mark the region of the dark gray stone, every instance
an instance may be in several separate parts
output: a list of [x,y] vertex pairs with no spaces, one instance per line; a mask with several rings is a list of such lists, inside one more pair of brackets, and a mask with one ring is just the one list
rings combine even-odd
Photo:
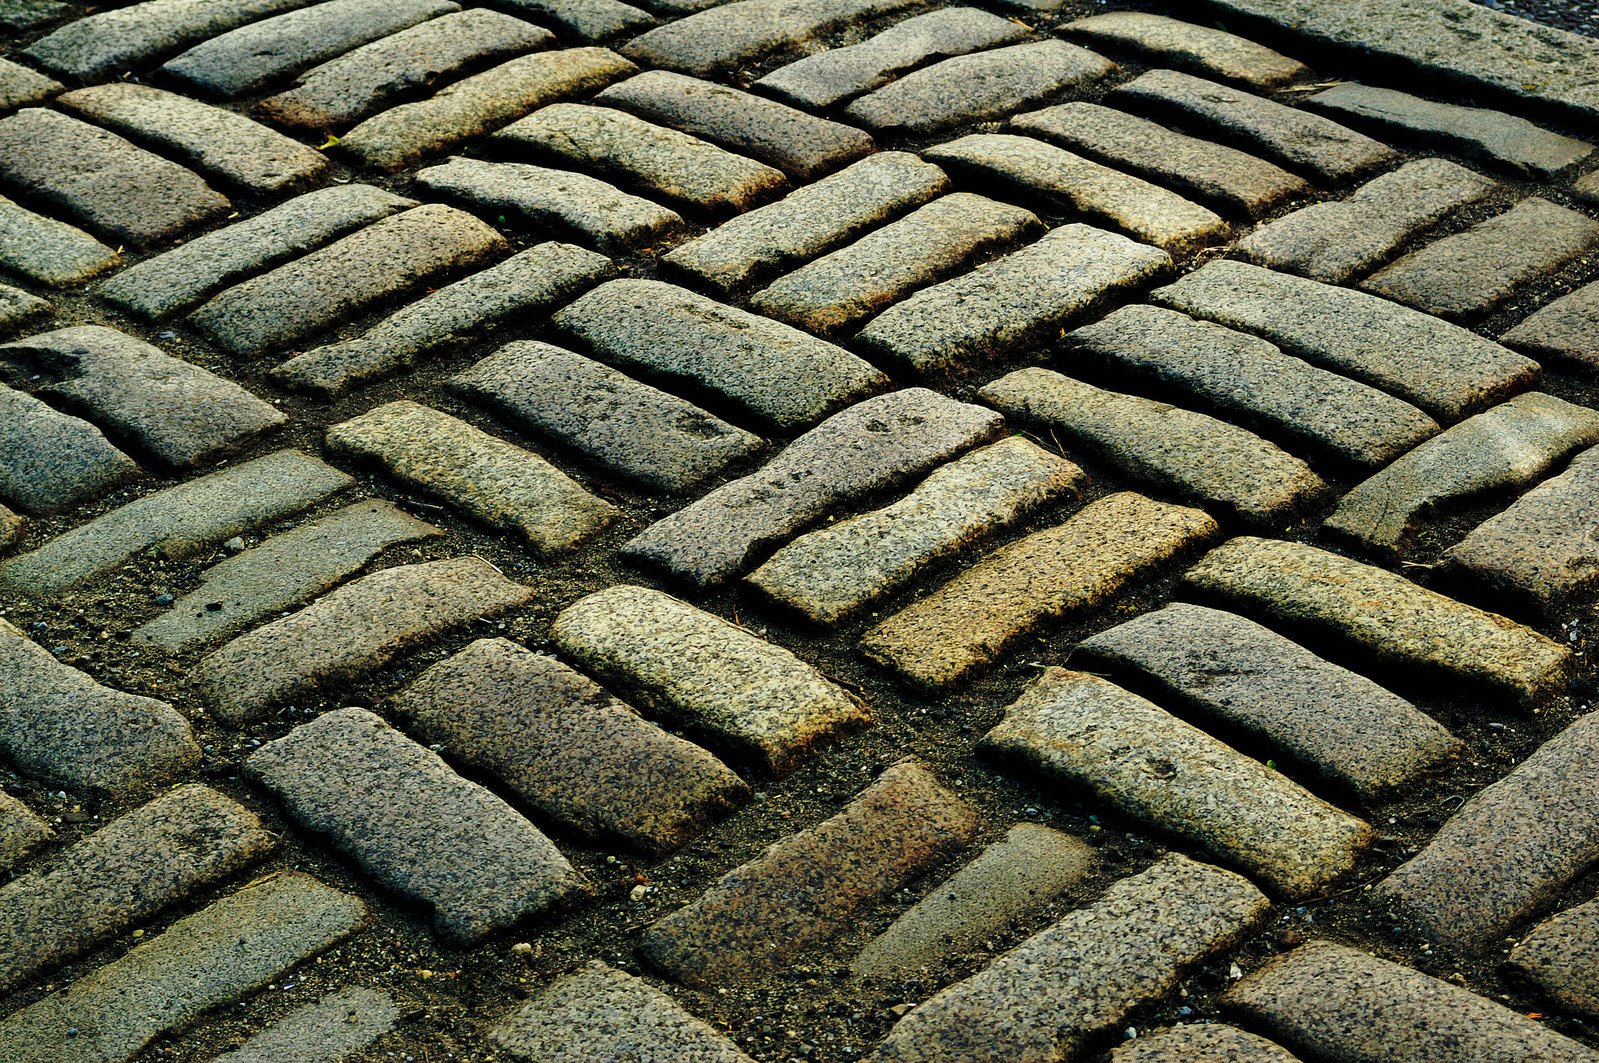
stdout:
[[1062,26],[1063,32],[1093,44],[1131,51],[1159,65],[1187,68],[1208,77],[1270,92],[1309,77],[1312,73],[1304,64],[1261,45],[1212,26],[1200,25],[1146,12],[1115,11],[1076,20]]
[[1551,302],[1500,337],[1500,342],[1538,357],[1562,359],[1588,366],[1599,366],[1599,283],[1590,283]]
[[36,214],[0,196],[0,267],[39,283],[59,287],[81,283],[117,264],[119,253],[76,227]]
[[794,52],[838,30],[917,5],[915,0],[739,0],[669,22],[630,41],[624,51],[641,62],[701,77],[726,74],[769,57]]
[[0,497],[31,513],[50,513],[96,496],[142,473],[136,463],[110,443],[93,424],[60,412],[29,395],[0,384]]

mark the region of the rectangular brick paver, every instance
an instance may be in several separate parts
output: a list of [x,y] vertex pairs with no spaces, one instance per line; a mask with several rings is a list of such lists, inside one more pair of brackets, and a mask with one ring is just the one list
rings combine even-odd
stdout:
[[1302,63],[1266,47],[1220,29],[1145,12],[1117,11],[1075,20],[1062,27],[1066,34],[1111,49],[1127,49],[1163,65],[1189,68],[1208,77],[1261,90],[1274,90],[1311,76],[1311,71]]
[[0,384],[0,498],[32,513],[49,513],[91,499],[142,473],[138,465],[87,421],[61,412],[33,396]]
[[1500,342],[1540,358],[1562,359],[1583,367],[1599,365],[1599,282],[1590,282],[1552,301],[1501,336]]
[[731,72],[734,68],[775,55],[795,51],[837,30],[914,6],[916,0],[739,0],[673,21],[631,40],[625,51],[645,63],[702,77]]
[[0,265],[18,275],[45,285],[60,287],[82,283],[112,267],[119,259],[118,253],[79,228],[38,214],[0,196]]

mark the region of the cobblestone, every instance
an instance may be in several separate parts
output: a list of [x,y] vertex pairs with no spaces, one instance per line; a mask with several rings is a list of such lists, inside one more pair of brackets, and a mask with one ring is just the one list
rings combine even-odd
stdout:
[[0,111],[11,111],[21,107],[44,103],[65,89],[60,83],[29,68],[7,60],[0,60]]
[[1304,64],[1265,47],[1222,30],[1149,13],[1119,11],[1071,21],[1062,28],[1067,34],[1113,49],[1119,48],[1138,53],[1162,65],[1187,67],[1208,77],[1263,90],[1277,89],[1308,78],[1312,72]]
[[26,523],[22,518],[0,503],[0,550],[7,548],[21,535]]
[[262,1031],[237,1050],[218,1057],[212,1063],[275,1063],[289,1057],[300,1063],[338,1063],[366,1047],[392,1028],[400,1016],[400,1009],[388,993],[375,989],[352,988],[331,993],[319,1000],[298,1008]]
[[1553,301],[1500,337],[1502,343],[1541,358],[1565,359],[1580,364],[1599,364],[1599,311],[1599,284],[1591,283]]
[[1559,913],[1537,926],[1511,950],[1509,963],[1524,976],[1530,978],[1557,1000],[1589,1015],[1599,1014],[1599,980],[1594,973],[1599,970],[1599,901],[1591,901]]
[[727,73],[738,67],[774,55],[795,52],[831,33],[857,23],[915,6],[915,0],[738,0],[665,24],[632,40],[625,51],[642,62],[701,77]]
[[117,263],[118,253],[81,230],[59,221],[36,214],[8,199],[0,196],[0,266],[38,283],[59,287],[83,283]]
[[1111,1063],[1297,1063],[1298,1058],[1279,1046],[1260,1037],[1227,1025],[1217,1023],[1181,1025],[1144,1034],[1111,1052]]
[[99,495],[142,473],[133,460],[111,444],[97,428],[85,421],[60,412],[32,396],[0,384],[0,497],[32,513],[54,512]]
[[567,31],[580,40],[588,42],[604,42],[627,34],[643,32],[655,24],[656,20],[649,12],[618,0],[509,0],[504,6],[542,22],[551,23]]
[[8,873],[33,851],[56,837],[56,833],[22,802],[0,791],[0,873]]

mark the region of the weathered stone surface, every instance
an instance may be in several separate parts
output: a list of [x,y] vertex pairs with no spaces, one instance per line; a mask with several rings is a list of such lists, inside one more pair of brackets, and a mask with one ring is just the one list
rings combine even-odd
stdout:
[[1595,1052],[1505,1007],[1462,988],[1341,944],[1318,940],[1307,943],[1251,974],[1228,992],[1226,1001],[1294,1046],[1319,1056],[1331,1050],[1339,1063],[1472,1063],[1492,1059],[1536,1059],[1553,1063],[1593,1063]]
[[1274,1043],[1236,1028],[1218,1023],[1183,1025],[1140,1034],[1138,1038],[1111,1051],[1110,1063],[1298,1063],[1298,1058]]
[[19,767],[50,782],[80,790],[120,793],[161,782],[194,765],[201,753],[186,720],[168,703],[102,686],[89,675],[61,662],[4,619],[0,619],[0,750]]
[[531,1001],[500,1021],[489,1034],[495,1046],[515,1057],[533,1063],[587,1063],[592,1059],[692,1060],[696,1063],[751,1063],[723,1034],[682,1009],[673,999],[637,978],[592,960],[576,972],[557,979]]
[[564,29],[580,41],[603,42],[618,37],[642,32],[657,23],[655,17],[645,10],[618,0],[503,0],[502,6],[533,18],[540,23],[549,23]]
[[971,262],[1040,232],[1044,226],[1032,212],[969,193],[956,192],[940,198],[838,250],[778,279],[750,300],[752,309],[822,334],[835,334],[861,322],[914,290],[964,270]]
[[1400,133],[1435,142],[1473,158],[1508,169],[1517,174],[1547,179],[1593,153],[1594,146],[1539,127],[1523,118],[1500,111],[1436,102],[1391,89],[1348,82],[1332,86],[1305,99],[1306,105],[1392,133]]
[[1261,611],[1278,622],[1344,646],[1385,667],[1448,677],[1532,703],[1562,685],[1570,660],[1570,652],[1531,629],[1411,583],[1399,575],[1303,544],[1241,536],[1213,550],[1186,574],[1187,584],[1195,591],[1217,595],[1241,606]]
[[250,219],[198,237],[126,269],[94,288],[96,294],[125,310],[148,319],[160,319],[194,308],[221,288],[321,246],[338,237],[382,219],[417,203],[366,184],[349,184],[320,189],[295,198]]
[[1247,140],[1270,160],[1330,182],[1347,181],[1398,160],[1397,153],[1387,146],[1321,116],[1243,91],[1175,71],[1154,69],[1117,88],[1114,98],[1181,115],[1182,119],[1224,136]]
[[726,983],[779,967],[805,948],[827,940],[847,927],[858,910],[966,845],[975,833],[976,811],[940,785],[928,769],[910,758],[894,764],[831,819],[776,843],[757,859],[724,875],[694,902],[656,922],[645,933],[639,951],[650,963],[676,980],[691,985]]
[[[9,990],[47,969],[70,960],[207,885],[221,880],[266,855],[277,843],[255,814],[206,786],[191,784],[173,789],[108,824],[64,852],[49,868],[21,876],[0,888],[0,938],[0,985]],[[6,1026],[0,1023],[0,1050],[7,1044]]]
[[1035,139],[1005,134],[975,134],[924,151],[925,158],[982,180],[997,180],[1027,196],[1037,196],[1173,252],[1185,251],[1226,235],[1227,225],[1220,217],[1170,191]]
[[1174,603],[1087,638],[1077,649],[1098,666],[1109,665],[1115,673],[1129,670],[1158,689],[1161,700],[1260,735],[1275,746],[1373,802],[1461,752],[1464,744],[1408,702],[1365,678],[1322,659],[1271,630],[1235,614],[1184,603]]
[[550,242],[536,246],[430,293],[398,310],[356,338],[313,349],[288,360],[271,374],[287,386],[331,397],[415,363],[425,354],[475,338],[510,320],[535,317],[615,272],[608,259],[571,245]]
[[43,103],[65,89],[60,83],[29,68],[8,60],[0,60],[0,111],[10,111],[21,107]]
[[1559,269],[1599,246],[1599,219],[1533,196],[1505,212],[1464,232],[1442,238],[1407,255],[1368,278],[1360,287],[1444,317],[1467,318],[1484,315],[1510,299],[1518,290]]
[[3,505],[0,505],[0,550],[8,547],[21,535],[25,524],[24,520]]
[[55,381],[39,389],[41,393],[88,411],[117,434],[136,440],[143,448],[171,466],[191,466],[283,425],[287,416],[238,385],[124,333],[94,324],[51,331],[0,345],[0,362],[36,367]]
[[1169,505],[1127,492],[1104,497],[1086,506],[1067,521],[995,550],[941,587],[880,623],[860,640],[861,651],[920,687],[940,688],[997,659],[1008,644],[1040,624],[1103,604],[1132,582],[1218,532],[1216,521],[1200,511]]
[[1098,864],[1093,849],[1077,839],[1036,823],[1019,823],[944,882],[936,886],[873,941],[856,957],[851,969],[859,977],[893,980],[915,977],[979,946],[984,940],[1004,931],[1015,921],[1034,914],[1067,891],[1079,886]]
[[588,882],[534,826],[488,790],[457,775],[437,756],[363,709],[347,708],[330,712],[261,747],[246,760],[246,770],[282,800],[293,818],[308,829],[326,834],[383,885],[432,905],[438,930],[452,939],[469,942],[589,891]]
[[1035,135],[1083,153],[1099,161],[1174,188],[1208,205],[1249,217],[1261,217],[1283,199],[1311,191],[1307,182],[1271,163],[1223,145],[1177,133],[1151,121],[1093,103],[1071,102],[1016,116],[1010,123],[1010,129]]
[[1325,523],[1326,528],[1384,551],[1400,552],[1423,520],[1439,510],[1461,505],[1494,493],[1512,491],[1534,482],[1575,451],[1599,443],[1599,412],[1538,392],[1528,392],[1463,421],[1417,447],[1348,492]]
[[568,828],[658,853],[676,848],[700,832],[710,822],[748,800],[750,789],[710,753],[649,723],[589,679],[551,657],[535,654],[507,639],[483,639],[427,671],[391,704],[427,741],[440,744],[455,760],[495,775],[528,804]]
[[0,267],[42,284],[58,287],[81,283],[104,271],[117,262],[118,253],[76,227],[34,213],[0,196]]
[[0,497],[33,514],[52,512],[96,496],[140,474],[138,464],[111,444],[93,424],[60,412],[28,394],[0,385]]
[[1538,364],[1467,330],[1375,296],[1233,261],[1213,261],[1169,286],[1150,293],[1153,302],[1268,339],[1290,353],[1395,394],[1443,419],[1455,420],[1500,401],[1534,384],[1539,374]]
[[865,707],[788,651],[658,591],[621,584],[581,599],[558,614],[550,633],[555,645],[589,672],[653,712],[710,735],[775,774],[788,774],[818,746],[871,721]]
[[1304,64],[1258,44],[1222,30],[1145,12],[1117,11],[1075,20],[1062,27],[1064,32],[1096,44],[1133,51],[1163,65],[1189,68],[1204,76],[1270,91],[1309,77],[1311,72]]
[[781,549],[746,579],[769,597],[820,623],[835,623],[905,585],[923,568],[1015,523],[1042,506],[1076,493],[1087,477],[1079,467],[1020,437],[1011,437],[971,453],[935,471],[912,492],[887,507],[808,533]]
[[11,589],[37,595],[53,594],[118,567],[143,550],[154,548],[168,556],[183,556],[269,521],[297,512],[354,482],[352,478],[297,450],[283,450],[138,499],[69,531],[0,567],[0,580]]
[[385,36],[460,8],[448,0],[387,0],[379,5],[362,0],[329,0],[227,31],[198,44],[162,65],[161,72],[169,78],[207,94],[229,98],[264,89],[274,82]]
[[790,52],[847,26],[915,6],[918,0],[740,0],[672,21],[632,40],[624,51],[641,62],[702,77],[722,74],[776,54]]
[[251,1038],[239,1049],[216,1058],[212,1063],[281,1063],[291,1059],[298,1063],[338,1063],[366,1047],[393,1027],[400,1016],[400,1009],[388,992],[366,988],[349,988],[330,993],[318,1000],[296,1009]]
[[[26,194],[63,209],[95,231],[115,241],[146,247],[229,213],[231,204],[193,172],[137,147],[117,135],[59,113],[38,108],[26,108],[0,121],[0,178]],[[74,257],[83,253],[80,241],[69,243]],[[57,243],[63,243],[61,231],[56,228]]]
[[1591,901],[1559,913],[1535,927],[1510,952],[1509,964],[1556,999],[1573,1008],[1591,1015],[1599,1014],[1599,901]]
[[1078,46],[1054,39],[951,57],[907,75],[847,105],[845,115],[881,134],[923,135],[970,122],[992,120],[1045,103],[1070,89],[1096,82],[1117,69],[1113,63]]
[[692,392],[708,392],[730,401],[770,425],[787,430],[802,428],[852,401],[883,389],[888,377],[856,355],[793,328],[658,281],[625,278],[604,284],[551,317],[555,326],[608,363],[681,382]]
[[1563,359],[1589,366],[1599,366],[1599,283],[1590,283],[1550,303],[1501,336],[1500,342],[1538,357]]
[[579,173],[520,163],[489,162],[457,157],[416,174],[417,185],[442,197],[480,207],[483,211],[509,216],[557,236],[591,242],[601,253],[616,254],[644,250],[671,242],[685,228],[683,218],[674,211],[643,198],[625,193],[608,183]]
[[1028,34],[1026,28],[1014,21],[967,6],[933,11],[904,20],[859,44],[832,49],[799,59],[760,78],[755,85],[804,107],[826,108],[885,84],[895,77],[928,62],[1015,42]]
[[1058,226],[1034,244],[963,276],[918,292],[877,316],[857,336],[866,348],[925,374],[974,369],[991,356],[1044,338],[1109,293],[1149,281],[1171,265],[1166,252],[1090,226],[1075,223]]
[[980,389],[979,396],[1002,411],[1010,420],[1061,432],[1133,478],[1217,507],[1254,526],[1276,524],[1307,509],[1326,489],[1325,483],[1302,461],[1251,432],[1210,416],[1134,395],[1103,390],[1042,368],[1022,368]]
[[208,1010],[233,1001],[268,984],[298,964],[359,929],[367,921],[366,907],[360,900],[325,885],[310,876],[291,871],[264,878],[200,910],[61,990],[0,1021],[0,1057],[11,1063],[124,1063],[163,1033],[181,1029]]
[[54,311],[50,303],[21,289],[0,283],[0,331],[14,332],[42,317],[50,316]]
[[905,210],[921,205],[947,189],[948,181],[941,170],[905,152],[883,152],[871,156],[813,184],[796,189],[785,198],[731,220],[665,255],[662,261],[727,293],[775,274],[822,253]]
[[976,974],[941,991],[900,1019],[868,1063],[932,1063],[954,1059],[1001,1058],[1052,1061],[1074,1058],[1091,1035],[1116,1027],[1133,1009],[1171,992],[1187,969],[1233,944],[1268,912],[1268,900],[1242,876],[1170,854],[1145,871],[1115,883],[1094,903],[1071,913]]
[[9,31],[35,29],[61,19],[72,10],[68,4],[52,0],[6,0],[0,7],[0,25]]
[[508,246],[503,236],[466,212],[438,204],[425,204],[384,219],[316,251],[220,292],[190,316],[191,322],[229,352],[245,357],[285,348],[388,300],[414,291],[452,271],[478,263]]
[[262,101],[256,110],[276,123],[308,131],[341,128],[363,119],[396,99],[429,88],[475,66],[550,46],[556,38],[547,30],[499,12],[473,8],[444,15],[360,47],[305,72],[291,89]]
[[255,192],[268,194],[306,187],[324,177],[330,167],[322,154],[243,116],[169,92],[137,84],[122,82],[79,89],[60,96],[55,103],[97,123],[180,158],[217,180]]
[[552,104],[506,127],[494,139],[501,146],[529,151],[540,157],[590,170],[698,211],[725,214],[747,209],[788,185],[780,170],[722,149],[700,139],[611,108],[573,104]]
[[1290,780],[1147,701],[1095,675],[1050,667],[1006,712],[1004,720],[984,736],[980,748],[995,756],[1030,764],[1054,782],[1087,789],[1120,810],[1159,828],[1192,839],[1290,897],[1317,895],[1354,867],[1357,853],[1370,843],[1372,832],[1365,822],[1315,797]]
[[1572,185],[1571,190],[1574,195],[1585,202],[1599,204],[1599,171],[1592,171],[1576,179]]
[[175,602],[169,611],[133,631],[133,641],[155,645],[169,653],[178,653],[231,636],[250,625],[290,609],[329,590],[356,573],[391,546],[442,535],[437,528],[406,515],[388,502],[368,499],[271,538],[204,571],[199,588]]
[[508,580],[486,562],[473,556],[386,568],[344,586],[295,613],[238,637],[204,659],[195,670],[196,683],[219,715],[235,725],[257,717],[281,702],[334,681],[348,680],[381,665],[413,645],[471,622],[528,603],[533,590]]
[[1461,207],[1482,198],[1495,188],[1495,183],[1443,158],[1414,160],[1363,185],[1346,199],[1313,204],[1259,227],[1238,244],[1238,252],[1250,261],[1331,284],[1345,283],[1388,260],[1401,243],[1427,229]]
[[760,438],[731,425],[680,398],[641,383],[598,362],[543,342],[511,343],[450,382],[450,387],[498,410],[518,424],[581,451],[586,457],[620,474],[666,491],[687,492],[715,477],[730,465],[758,453],[764,445]]
[[55,832],[22,802],[0,791],[0,874],[10,871],[40,845],[55,838]]
[[401,105],[375,115],[348,132],[339,142],[340,150],[353,155],[366,164],[393,171],[492,130],[556,100],[592,91],[636,70],[633,64],[605,48],[589,47],[562,50],[520,57],[452,84],[428,99]]

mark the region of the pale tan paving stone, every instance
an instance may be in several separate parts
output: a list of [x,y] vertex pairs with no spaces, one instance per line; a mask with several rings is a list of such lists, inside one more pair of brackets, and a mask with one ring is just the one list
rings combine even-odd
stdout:
[[1109,1063],[1298,1063],[1299,1058],[1281,1047],[1256,1035],[1222,1024],[1199,1024],[1195,1023],[1162,1029],[1147,1033],[1140,1031],[1139,1036],[1112,1051]]
[[112,267],[119,259],[119,253],[76,227],[35,213],[4,197],[0,197],[0,266],[33,281],[54,287],[63,287],[82,283]]
[[316,1001],[296,1009],[252,1037],[241,1048],[215,1058],[212,1063],[320,1063],[340,1063],[392,1029],[401,1016],[401,1010],[389,993],[371,988],[349,988],[330,993]]
[[1554,300],[1502,335],[1499,342],[1542,359],[1563,359],[1585,368],[1599,365],[1599,282],[1592,282]]
[[568,32],[583,42],[600,43],[624,36],[641,33],[656,24],[657,19],[649,12],[618,0],[503,0],[502,6],[516,13],[526,15],[542,24],[551,24]]
[[0,874],[9,873],[33,851],[56,837],[56,832],[21,801],[0,791]]
[[1277,89],[1308,78],[1312,72],[1302,63],[1259,44],[1220,29],[1145,12],[1118,11],[1077,19],[1060,27],[1065,34],[1102,46],[1127,49],[1164,65],[1192,68],[1198,74],[1263,90]]
[[0,503],[0,551],[12,545],[22,534],[25,527],[25,520]]
[[0,111],[10,111],[21,107],[43,103],[64,90],[64,86],[55,80],[27,67],[9,60],[0,60]]
[[1599,901],[1589,901],[1558,913],[1535,927],[1511,950],[1508,963],[1561,1003],[1589,1015],[1599,1015]]

